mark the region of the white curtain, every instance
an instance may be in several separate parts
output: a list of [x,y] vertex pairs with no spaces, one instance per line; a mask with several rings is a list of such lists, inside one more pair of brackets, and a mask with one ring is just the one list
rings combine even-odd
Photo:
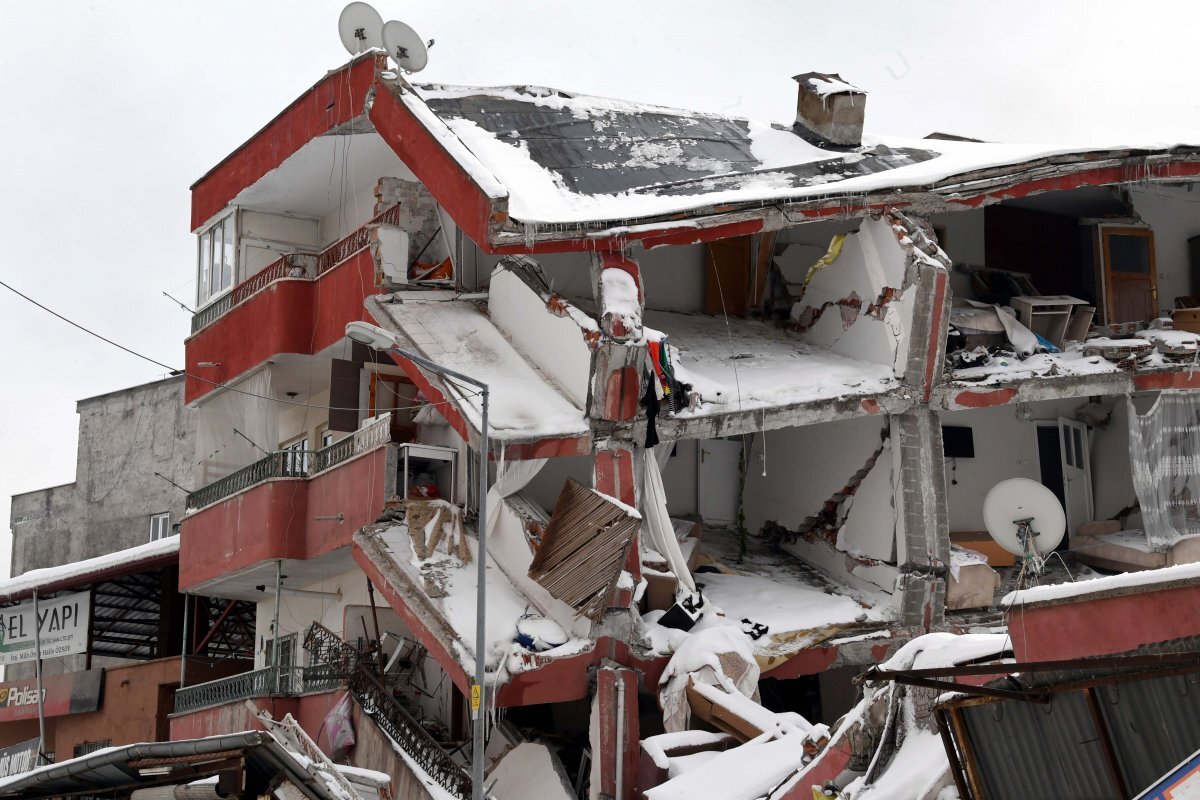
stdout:
[[1164,549],[1183,537],[1200,534],[1200,403],[1194,394],[1173,390],[1162,391],[1153,407],[1144,415],[1138,415],[1131,399],[1127,398],[1129,422],[1131,470],[1133,482],[1148,542],[1154,549]]
[[664,556],[671,570],[677,577],[679,588],[693,594],[697,591],[695,584],[688,568],[667,509],[667,499],[661,476],[661,468],[670,456],[674,443],[669,442],[660,444],[648,451],[645,459],[642,500],[643,508],[643,533],[655,549]]
[[[260,370],[203,402],[197,410],[195,487],[205,486],[266,456],[260,449],[272,451],[278,447],[278,403],[273,400],[271,372],[269,368]],[[246,437],[235,434],[235,429]]]
[[500,461],[497,465],[497,472],[495,481],[488,492],[486,530],[490,538],[500,517],[503,499],[523,489],[543,467],[548,459],[529,459],[525,460]]

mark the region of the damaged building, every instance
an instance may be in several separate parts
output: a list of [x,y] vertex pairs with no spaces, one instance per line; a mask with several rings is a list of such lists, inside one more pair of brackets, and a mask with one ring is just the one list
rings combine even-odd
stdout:
[[[1191,562],[1200,521],[1185,457],[1200,428],[1191,410],[1198,345],[1192,272],[1200,226],[1189,191],[1200,170],[1196,147],[1098,149],[983,143],[943,135],[909,140],[864,134],[868,93],[829,73],[797,74],[796,119],[780,125],[524,86],[484,88],[411,83],[371,51],[328,74],[191,187],[200,294],[187,349],[186,403],[195,411],[196,459],[178,553],[181,592],[256,605],[254,668],[176,690],[169,736],[182,740],[253,728],[247,701],[291,713],[328,752],[393,776],[396,797],[468,797],[481,759],[493,797],[634,798],[692,797],[722,774],[721,797],[811,797],[801,775],[823,763],[828,774],[859,695],[852,677],[883,661],[907,670],[924,666],[908,643],[929,634],[992,636],[978,656],[997,656],[998,598],[1016,586],[1021,561],[989,545],[982,499],[1001,480],[1023,476],[1047,486],[1064,504],[1072,569],[1124,572]],[[476,646],[480,558],[486,560],[485,650]],[[331,742],[328,720],[350,720],[358,743]],[[474,753],[472,732],[487,725],[487,750]]]

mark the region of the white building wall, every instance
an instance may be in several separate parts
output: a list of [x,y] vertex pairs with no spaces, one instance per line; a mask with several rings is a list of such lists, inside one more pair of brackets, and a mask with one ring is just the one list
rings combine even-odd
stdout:
[[1175,297],[1200,292],[1200,285],[1195,285],[1188,266],[1188,238],[1200,235],[1200,191],[1158,185],[1130,188],[1130,194],[1136,213],[1153,228],[1157,273],[1159,309],[1173,309]]

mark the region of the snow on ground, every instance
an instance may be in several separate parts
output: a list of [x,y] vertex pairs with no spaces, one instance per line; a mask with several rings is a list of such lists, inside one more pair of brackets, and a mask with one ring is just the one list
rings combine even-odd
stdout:
[[993,386],[1035,377],[1096,375],[1122,372],[1115,362],[1111,362],[1099,356],[1085,356],[1080,348],[1073,347],[1065,352],[1036,354],[1023,359],[1016,356],[992,358],[989,364],[957,370],[952,373],[953,380],[961,384],[967,383],[980,386]]
[[1008,633],[968,634],[956,634],[945,632],[924,634],[912,640],[901,647],[886,661],[879,665],[882,670],[900,670],[948,667],[993,656],[998,656],[1010,647]]
[[775,407],[847,396],[883,393],[897,385],[891,367],[844,356],[806,343],[800,335],[789,333],[768,322],[708,315],[646,311],[645,324],[670,336],[677,377],[700,394],[704,403],[697,409],[680,411],[677,417],[699,417],[732,411]]
[[133,567],[139,562],[179,552],[180,536],[171,536],[159,540],[123,550],[105,554],[97,557],[58,566],[28,571],[19,576],[0,582],[0,597],[15,595],[39,587],[120,567]]
[[775,731],[772,735],[778,737],[768,741],[764,736],[703,761],[697,765],[689,764],[690,769],[669,781],[646,791],[648,800],[748,800],[763,797],[796,769],[803,751],[804,734],[793,727],[790,732]]
[[1200,578],[1200,563],[1191,563],[1148,570],[1077,580],[1072,583],[1042,586],[1011,592],[1001,600],[1001,607],[1006,608],[1042,602],[1062,600],[1135,587],[1152,587],[1157,584],[1164,584],[1180,581],[1193,581]]
[[937,732],[915,730],[909,732],[903,743],[877,781],[869,787],[864,787],[862,777],[856,779],[847,786],[844,795],[855,800],[918,800],[945,781],[949,764],[941,738]]
[[[490,387],[488,418],[490,436],[497,441],[524,441],[553,436],[580,436],[590,432],[583,410],[555,388],[550,379],[524,358],[498,328],[472,302],[456,299],[452,291],[397,292],[400,303],[369,302],[368,307],[379,323],[389,330],[399,331],[410,339],[422,355],[433,361],[479,380]],[[481,416],[481,400],[473,387],[465,386],[458,394],[461,407],[474,427],[479,428]]]
[[[445,597],[428,598],[457,636],[457,655],[466,668],[473,671],[477,617],[478,570],[476,560],[465,565],[455,557],[439,552],[432,554],[428,560],[421,561],[413,550],[407,524],[393,526],[380,534],[380,540],[388,550],[395,565],[418,587],[423,586],[422,566],[444,577]],[[493,670],[499,667],[504,656],[515,651],[526,652],[515,641],[517,620],[528,611],[537,611],[529,599],[511,584],[499,566],[489,560],[486,569],[486,636],[490,648],[487,658],[488,669]],[[540,657],[556,657],[576,654],[591,645],[591,640],[572,638],[561,646],[539,653]],[[472,535],[467,535],[466,542],[474,560],[477,556],[478,541]],[[508,659],[508,666],[511,671],[516,666],[513,659]]]

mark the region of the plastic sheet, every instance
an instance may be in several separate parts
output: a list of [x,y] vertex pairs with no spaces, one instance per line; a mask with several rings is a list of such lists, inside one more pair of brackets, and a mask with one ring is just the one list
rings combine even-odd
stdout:
[[1189,392],[1166,390],[1145,415],[1139,415],[1128,397],[1131,473],[1148,541],[1156,550],[1163,550],[1183,537],[1200,534],[1200,405]]

